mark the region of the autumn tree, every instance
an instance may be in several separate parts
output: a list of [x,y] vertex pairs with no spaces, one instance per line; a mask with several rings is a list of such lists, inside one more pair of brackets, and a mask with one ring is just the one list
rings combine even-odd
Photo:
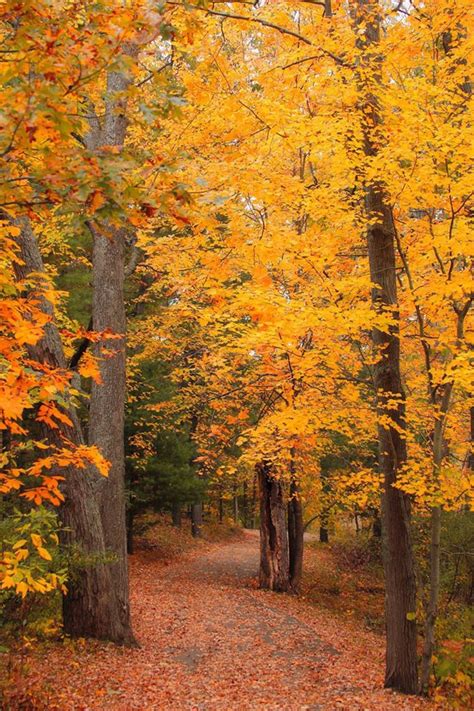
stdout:
[[[347,412],[360,397],[361,416],[356,427],[365,432],[376,421],[366,414],[376,394],[380,466],[385,476],[384,506],[388,605],[387,685],[410,691],[416,690],[416,609],[413,555],[411,550],[409,512],[416,489],[421,492],[416,504],[428,501],[418,484],[415,433],[425,428],[412,406],[414,389],[420,393],[420,381],[411,365],[418,362],[409,334],[417,314],[405,300],[404,271],[395,221],[411,225],[422,201],[421,192],[432,192],[426,160],[437,159],[429,130],[422,150],[414,150],[429,122],[430,109],[418,112],[417,92],[427,90],[424,77],[431,73],[429,27],[445,28],[451,20],[451,9],[437,3],[420,11],[397,5],[383,7],[372,1],[345,5],[341,2],[310,7],[288,3],[267,4],[243,13],[209,9],[206,27],[214,20],[217,34],[208,33],[209,42],[222,41],[223,53],[207,61],[203,52],[198,59],[206,68],[205,83],[196,74],[183,79],[193,99],[186,113],[193,128],[195,168],[199,170],[198,198],[207,208],[206,218],[193,210],[192,244],[203,248],[192,254],[186,233],[178,242],[182,253],[175,266],[175,286],[186,271],[187,284],[177,294],[176,312],[183,307],[192,284],[199,292],[208,324],[222,323],[224,309],[245,326],[238,336],[253,355],[262,392],[274,390],[271,406],[254,429],[246,431],[248,460],[266,461],[276,442],[285,441],[284,449],[274,459],[286,469],[290,447],[287,403],[291,403],[290,378],[283,368],[269,374],[286,350],[292,353],[306,331],[290,332],[284,315],[286,310],[321,337],[307,356],[312,371],[296,378],[303,392],[325,391],[325,414],[311,434],[331,428],[344,433],[341,422],[325,415],[337,400]],[[440,94],[453,117],[462,112],[467,97],[461,95],[457,107],[448,98],[462,82],[453,78],[453,84],[441,83]],[[237,49],[232,39],[235,24],[256,44]],[[332,323],[331,359],[324,353],[321,323]],[[226,192],[222,177],[225,163],[233,180],[238,176],[237,189]],[[216,224],[213,196],[226,214],[226,226]],[[228,110],[241,118],[230,126],[219,118]],[[212,103],[217,104],[211,144],[208,139]],[[206,98],[210,102],[204,118],[195,104]],[[453,473],[453,486],[464,497],[461,480]],[[301,398],[302,407],[313,413],[317,405]],[[300,419],[297,442],[309,433]],[[400,47],[417,47],[399,60]],[[364,299],[372,293],[373,310],[365,308]],[[200,125],[206,138],[196,150]],[[373,331],[373,353],[367,341],[367,331]],[[293,168],[298,153],[303,174]],[[259,324],[258,339],[247,324]],[[252,67],[251,81],[239,72]],[[308,224],[302,236],[297,233],[302,221]],[[340,329],[336,325],[338,310],[343,314]],[[457,8],[462,18],[466,10],[462,1]],[[213,376],[209,370],[202,378],[208,383]],[[271,51],[266,43],[267,31],[272,38]],[[238,273],[247,275],[240,284],[236,278]],[[460,57],[467,50],[456,43]]]
[[[147,70],[132,67],[136,46],[151,46],[152,61],[159,61],[160,51],[156,38],[160,37],[161,17],[146,6],[114,7],[107,3],[63,7],[47,4],[27,8],[13,23],[14,7],[7,6],[3,15],[2,36],[6,61],[3,77],[6,100],[11,110],[6,124],[10,128],[2,156],[5,177],[3,191],[14,182],[19,188],[13,200],[6,197],[2,203],[3,218],[20,229],[19,244],[22,259],[14,263],[20,283],[32,272],[43,271],[39,235],[49,230],[60,245],[64,226],[80,234],[87,224],[95,240],[95,272],[92,321],[95,333],[84,333],[77,353],[72,353],[71,365],[82,374],[105,382],[100,388],[93,387],[89,436],[93,453],[101,449],[112,465],[108,490],[109,502],[101,508],[112,515],[99,523],[94,499],[102,488],[101,480],[88,465],[89,475],[80,480],[81,468],[74,459],[71,463],[67,502],[63,508],[74,545],[81,549],[87,562],[76,586],[71,583],[65,601],[65,629],[72,634],[96,636],[133,644],[129,621],[123,487],[123,415],[125,376],[124,334],[125,330],[123,291],[125,234],[141,226],[152,206],[144,208],[140,192],[132,191],[135,177],[129,155],[119,151],[125,140],[127,94],[144,80],[151,85]],[[72,374],[68,369],[58,315],[45,300],[40,308],[44,313],[45,337],[31,342],[32,353],[41,368],[56,368],[62,373],[69,393]],[[65,413],[57,415],[60,424],[46,418],[45,433],[50,445],[71,442],[88,456],[83,444],[82,429],[69,396],[61,403]],[[116,275],[112,297],[100,290],[108,288],[111,274]],[[163,111],[162,95],[152,102],[156,113]],[[116,426],[110,439],[110,419],[113,415]],[[169,189],[160,184],[160,196],[169,195]],[[92,342],[95,357],[86,351]],[[94,463],[105,466],[98,454]],[[100,107],[100,117],[94,111],[94,104]],[[136,125],[140,125],[139,114],[134,113]],[[133,168],[144,169],[137,161]],[[11,83],[12,71],[18,79]],[[116,388],[121,383],[118,401]],[[166,86],[167,78],[158,77]]]
[[[473,386],[470,372],[472,283],[470,279],[472,201],[468,166],[472,126],[468,108],[471,92],[466,66],[471,48],[467,0],[426,0],[423,5],[373,0],[307,2],[280,0],[258,3],[164,3],[157,9],[141,3],[30,7],[17,24],[10,4],[2,26],[5,49],[4,98],[12,110],[1,151],[5,178],[1,184],[4,269],[17,270],[16,283],[6,282],[5,389],[18,388],[18,403],[6,415],[5,458],[12,463],[10,434],[35,406],[42,415],[44,438],[67,463],[65,511],[78,509],[69,526],[99,560],[84,573],[84,586],[100,573],[99,598],[118,625],[98,635],[130,643],[124,508],[124,427],[128,436],[129,474],[139,492],[153,504],[169,457],[163,441],[169,431],[182,477],[194,476],[197,492],[203,481],[222,509],[224,497],[232,498],[236,520],[239,487],[260,485],[261,586],[297,591],[301,580],[303,522],[319,514],[322,531],[327,531],[329,510],[378,512],[381,494],[386,586],[386,685],[412,694],[417,688],[417,605],[410,514],[432,521],[431,590],[427,607],[422,687],[427,690],[434,642],[439,574],[439,523],[441,510],[469,505],[467,454]],[[55,263],[78,257],[91,283],[78,320],[48,284],[66,284]],[[27,359],[57,389],[34,394]],[[97,477],[98,448],[112,464],[108,481]],[[40,323],[29,341],[23,325],[35,317]],[[77,610],[97,604],[78,590]],[[90,475],[79,481],[78,451]],[[128,356],[129,418],[124,422]],[[166,382],[151,382],[162,367]],[[15,467],[4,479],[11,490]],[[81,397],[80,418],[72,405]],[[86,428],[92,449],[83,444]],[[78,286],[68,281],[77,301]]]

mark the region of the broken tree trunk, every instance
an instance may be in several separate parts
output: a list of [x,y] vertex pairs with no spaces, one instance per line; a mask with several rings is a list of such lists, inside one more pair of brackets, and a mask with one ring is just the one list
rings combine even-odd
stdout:
[[286,519],[286,508],[282,483],[272,476],[271,466],[264,462],[256,467],[260,491],[260,568],[259,577],[260,587],[279,592],[287,592],[290,586],[289,573],[289,549]]

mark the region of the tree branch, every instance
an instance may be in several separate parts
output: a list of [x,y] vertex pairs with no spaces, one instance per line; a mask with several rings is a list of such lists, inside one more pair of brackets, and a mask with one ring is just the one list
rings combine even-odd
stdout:
[[[260,18],[252,17],[231,13],[226,13],[195,5],[187,4],[186,7],[204,12],[209,15],[232,19],[245,21],[258,24],[276,30],[277,32],[291,36],[309,45],[313,43],[307,38],[297,32]],[[178,2],[168,2],[167,4],[171,6],[185,7],[184,3]]]

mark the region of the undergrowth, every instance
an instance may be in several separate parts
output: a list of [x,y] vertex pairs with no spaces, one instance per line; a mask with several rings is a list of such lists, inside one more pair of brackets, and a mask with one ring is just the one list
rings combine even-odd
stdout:
[[170,561],[200,548],[205,544],[223,542],[242,535],[242,529],[230,519],[226,519],[222,522],[210,521],[205,522],[201,528],[201,536],[196,538],[191,535],[191,522],[184,518],[181,527],[174,527],[166,516],[154,513],[147,513],[138,518],[136,527],[137,531],[134,548],[135,551],[144,550],[151,550],[160,559],[164,561]]
[[[341,617],[362,620],[366,627],[382,635],[384,631],[384,587],[381,542],[364,532],[356,536],[345,533],[335,537],[334,542],[327,544],[311,541],[305,545],[305,570],[303,580],[303,597],[316,606],[324,608]],[[468,529],[467,523],[461,533],[452,530],[445,534],[443,553],[445,557],[437,632],[438,645],[433,660],[432,690],[434,699],[444,708],[464,709],[472,707],[474,670],[474,640],[471,633],[474,628],[474,612],[471,604],[472,590],[472,562],[467,551],[472,550],[466,542]],[[421,601],[423,590],[420,590],[419,621],[420,646],[419,650],[421,655],[424,619],[423,606]],[[448,556],[453,549],[457,555],[452,563]],[[469,522],[472,527],[472,517]]]

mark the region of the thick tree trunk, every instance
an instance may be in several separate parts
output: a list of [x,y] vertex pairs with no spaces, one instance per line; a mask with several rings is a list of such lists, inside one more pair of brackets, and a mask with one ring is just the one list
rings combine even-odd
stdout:
[[130,619],[128,581],[127,543],[125,516],[124,410],[126,393],[125,370],[125,335],[126,325],[123,290],[124,278],[124,237],[122,231],[116,230],[109,237],[94,228],[93,271],[93,317],[94,329],[100,332],[108,330],[121,337],[94,344],[93,352],[100,360],[101,383],[93,383],[90,402],[89,443],[97,446],[111,464],[109,475],[99,486],[99,503],[106,547],[114,556],[111,568],[113,579],[113,592],[117,600],[117,606],[127,641],[133,643]]
[[[60,471],[65,480],[62,488],[65,496],[65,502],[59,509],[62,525],[62,540],[69,550],[77,552],[77,560],[73,559],[72,577],[68,583],[68,591],[63,600],[63,615],[64,631],[71,636],[82,637],[94,637],[121,643],[128,641],[128,632],[122,625],[113,591],[110,567],[106,562],[106,551],[99,509],[94,494],[94,482],[100,475],[91,467],[79,470],[69,467]],[[67,366],[60,336],[53,319],[53,306],[44,299],[41,307],[52,319],[46,326],[44,336],[39,343],[29,348],[31,358],[41,364],[65,370]],[[22,234],[17,239],[23,264],[15,264],[15,271],[17,279],[24,279],[32,272],[40,274],[45,272],[36,238],[27,219],[16,220]],[[44,438],[53,446],[64,446],[64,438],[77,446],[85,444],[77,413],[72,406],[65,410],[73,425],[58,422],[57,429],[42,425]]]
[[[416,585],[411,537],[410,510],[409,497],[395,487],[399,470],[404,466],[407,458],[405,431],[405,395],[402,387],[400,363],[399,319],[397,297],[395,242],[389,201],[382,183],[372,182],[366,184],[366,211],[370,222],[367,234],[371,281],[376,285],[372,291],[372,304],[377,313],[384,317],[389,313],[394,323],[388,330],[373,329],[372,337],[378,360],[373,368],[377,395],[379,456],[380,466],[384,479],[383,506],[384,541],[384,561],[386,584],[386,659],[385,686],[407,693],[417,693],[416,604]],[[380,58],[378,51],[380,33],[378,0],[357,0],[356,26],[359,31],[357,43],[363,54],[360,61],[364,68],[369,68],[369,80],[364,70],[358,74],[365,156],[369,158],[376,156],[378,151],[376,132],[381,120],[376,94],[380,81]]]
[[385,686],[407,693],[417,693],[416,608],[416,584],[411,540],[410,505],[409,497],[395,487],[398,472],[406,462],[407,456],[405,434],[405,397],[401,383],[395,261],[392,233],[388,226],[387,210],[377,189],[368,188],[368,214],[379,213],[385,216],[384,224],[379,223],[370,228],[368,236],[369,254],[372,281],[379,285],[373,292],[373,306],[382,313],[386,307],[391,307],[396,325],[392,326],[389,333],[374,329],[372,338],[380,358],[374,367],[374,372],[377,392],[379,455],[380,465],[384,478],[383,508],[384,554],[386,585],[386,621],[387,641]]
[[287,592],[290,586],[289,575],[289,550],[283,490],[281,483],[271,476],[271,467],[265,462],[256,467],[259,482],[260,496],[260,568],[259,577],[260,587],[280,592]]
[[[112,564],[113,590],[127,642],[134,644],[130,621],[125,500],[124,414],[126,394],[126,322],[124,296],[124,272],[125,228],[117,228],[109,224],[96,225],[88,223],[93,237],[93,292],[92,317],[95,332],[109,331],[118,337],[94,344],[94,353],[100,360],[101,384],[93,383],[90,404],[89,442],[97,446],[110,463],[111,467],[108,479],[101,483],[98,493],[106,548],[112,552],[115,560]],[[132,76],[123,71],[117,72],[113,71],[108,74],[103,127],[98,127],[97,122],[92,121],[87,143],[91,149],[100,150],[104,147],[113,147],[120,151],[124,145],[127,126],[126,107],[126,93],[132,80]],[[125,55],[136,57],[137,47],[127,46],[122,49]]]
[[304,539],[303,510],[297,482],[293,479],[290,484],[290,497],[288,503],[288,528],[289,550],[289,577],[291,590],[295,593],[299,593],[301,584],[303,565]]

